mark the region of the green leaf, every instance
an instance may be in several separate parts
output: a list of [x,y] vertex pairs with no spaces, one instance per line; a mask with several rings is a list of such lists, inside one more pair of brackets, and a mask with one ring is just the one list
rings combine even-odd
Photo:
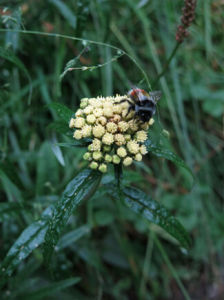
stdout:
[[23,260],[34,250],[41,244],[44,242],[44,238],[47,230],[49,220],[52,216],[53,206],[49,206],[43,213],[40,219],[29,226],[25,229],[10,249],[5,258],[0,266],[0,279],[1,277],[0,286],[3,284],[6,277],[11,275],[15,269],[21,262]]
[[85,169],[76,176],[67,186],[61,198],[58,202],[52,218],[50,222],[48,230],[46,234],[44,248],[44,256],[49,263],[54,247],[56,246],[60,236],[69,218],[77,206],[83,201],[91,197],[94,193],[99,184],[101,179],[101,175],[99,172],[88,169]]
[[59,241],[57,245],[57,251],[58,251],[69,246],[75,242],[83,236],[89,233],[91,229],[89,225],[84,225],[80,227],[67,233],[63,236],[62,237]]
[[48,128],[59,133],[64,134],[70,137],[72,137],[73,133],[74,132],[70,129],[67,120],[66,122],[63,120],[58,120],[53,122],[48,125]]
[[2,57],[4,59],[9,61],[17,66],[20,70],[24,72],[24,73],[28,79],[30,85],[29,90],[29,95],[28,102],[29,104],[31,99],[32,93],[32,81],[28,71],[23,63],[11,50],[0,47],[0,57]]
[[74,112],[67,107],[62,104],[58,102],[53,102],[48,106],[55,110],[59,117],[65,121],[65,122],[69,122],[72,116],[73,114],[74,116]]
[[86,147],[91,143],[91,139],[84,139],[80,140],[74,140],[73,142],[69,143],[58,143],[56,144],[57,146],[70,148],[71,147]]
[[25,300],[33,300],[46,299],[45,297],[51,296],[64,289],[74,285],[78,283],[81,279],[80,277],[79,277],[68,278],[70,279],[61,280],[61,281],[50,284],[48,286],[41,288],[40,289],[25,295],[25,296],[21,297]]
[[165,207],[164,207],[157,202],[153,200],[147,195],[143,192],[135,188],[128,187],[123,189],[124,197],[124,201],[127,206],[132,210],[137,213],[141,214],[141,216],[145,218],[151,222],[161,227],[179,242],[184,248],[189,249],[191,244],[191,240],[188,234],[184,228],[177,219],[170,214]]
[[194,176],[191,170],[185,163],[181,158],[171,151],[169,149],[158,146],[152,143],[150,142],[152,141],[147,140],[147,141],[145,144],[147,148],[147,150],[158,157],[161,157],[171,161],[178,166],[182,167],[188,171],[194,178]]

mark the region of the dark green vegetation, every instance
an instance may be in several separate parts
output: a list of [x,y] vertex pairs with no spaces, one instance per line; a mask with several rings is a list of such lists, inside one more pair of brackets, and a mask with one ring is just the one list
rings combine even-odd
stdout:
[[[180,17],[183,1],[162,0],[142,1],[63,1],[59,0],[21,1],[4,1],[0,2],[1,28],[5,29],[43,31],[45,35],[14,32],[0,32],[0,129],[0,211],[1,233],[0,241],[1,285],[0,299],[212,299],[221,299],[223,291],[224,248],[223,184],[221,177],[224,165],[223,160],[222,122],[224,93],[223,86],[223,1],[199,0],[197,8],[196,19],[190,30],[190,37],[180,46],[165,75],[153,89],[163,90],[163,96],[158,106],[156,122],[149,134],[154,143],[148,144],[152,151],[144,161],[124,170],[124,184],[133,188],[124,190],[123,203],[119,198],[112,170],[102,178],[101,185],[97,188],[100,177],[86,171],[75,177],[85,166],[82,156],[85,151],[80,147],[65,147],[72,141],[66,134],[68,129],[65,125],[71,113],[69,109],[58,113],[58,106],[51,103],[60,102],[75,112],[81,98],[100,95],[125,94],[132,84],[149,89],[142,72],[132,60],[117,49],[94,43],[88,43],[58,36],[51,33],[57,33],[110,44],[127,52],[146,73],[152,86],[175,45],[175,33]],[[192,178],[182,161],[173,156],[170,151],[177,153],[194,173],[195,181],[192,188]],[[189,250],[181,249],[174,235],[184,247],[188,247],[189,241],[177,219],[182,223],[192,240]],[[98,189],[91,199],[85,200],[94,189]],[[66,186],[71,180],[75,180],[75,186]],[[82,68],[78,70],[68,71],[67,67]],[[169,130],[170,139],[162,129]],[[156,205],[150,197],[160,203]],[[149,223],[147,219],[161,226]],[[136,191],[133,185],[143,192]],[[90,178],[87,185],[85,178]],[[78,208],[79,201],[84,201]],[[54,213],[55,202],[57,209]]]

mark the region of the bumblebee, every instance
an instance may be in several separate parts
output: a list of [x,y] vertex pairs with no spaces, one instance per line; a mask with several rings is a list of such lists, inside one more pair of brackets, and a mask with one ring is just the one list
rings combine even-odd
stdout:
[[132,111],[136,112],[135,113],[135,117],[136,117],[142,121],[143,123],[148,122],[155,113],[156,111],[156,105],[159,100],[160,99],[162,94],[161,91],[146,92],[145,90],[137,88],[133,88],[128,92],[128,96],[131,100],[127,99],[123,99],[120,103],[124,102],[128,102],[130,106],[129,106],[128,110],[127,115]]

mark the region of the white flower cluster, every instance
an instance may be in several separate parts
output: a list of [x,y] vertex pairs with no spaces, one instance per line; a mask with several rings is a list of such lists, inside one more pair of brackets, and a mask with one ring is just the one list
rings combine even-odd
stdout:
[[122,162],[124,166],[128,166],[132,164],[133,160],[140,161],[142,160],[142,155],[146,154],[147,150],[144,143],[147,138],[147,130],[154,122],[153,118],[147,123],[142,123],[137,118],[133,118],[135,113],[132,111],[128,114],[129,103],[120,101],[127,99],[127,96],[121,96],[117,95],[116,97],[109,97],[85,98],[81,100],[80,107],[77,111],[74,118],[70,119],[69,127],[75,129],[73,137],[78,140],[85,138],[90,138],[93,142],[88,146],[88,150],[84,155],[84,159],[90,162],[90,168],[97,169],[103,173],[107,172],[107,163],[118,164]]

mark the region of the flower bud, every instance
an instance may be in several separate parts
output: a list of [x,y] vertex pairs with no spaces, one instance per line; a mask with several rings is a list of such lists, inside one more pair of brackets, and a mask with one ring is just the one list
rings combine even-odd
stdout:
[[105,164],[101,164],[98,169],[100,172],[105,173],[107,172],[107,165]]
[[128,123],[124,121],[120,121],[118,124],[118,127],[121,132],[124,132],[128,130],[129,126],[129,124]]
[[133,141],[129,141],[127,144],[127,148],[129,152],[133,154],[137,154],[139,151],[139,144],[135,141],[131,140]]
[[89,167],[92,169],[96,170],[98,167],[98,163],[94,161],[90,163]]
[[126,157],[123,161],[123,165],[126,166],[128,166],[132,164],[133,160],[131,157]]
[[102,142],[107,145],[111,145],[113,143],[114,139],[113,135],[109,133],[105,133],[102,139]]
[[92,132],[92,126],[88,125],[85,125],[82,129],[82,134],[84,138],[89,137],[91,136]]
[[115,164],[119,164],[121,160],[118,155],[113,155],[112,160],[113,158],[113,163]]
[[89,151],[100,151],[101,147],[101,141],[95,138],[92,142],[93,143],[89,145],[88,148]]
[[88,104],[88,98],[83,98],[82,100],[81,98],[80,108],[82,108],[82,109],[86,107]]
[[82,109],[78,109],[76,113],[75,114],[76,117],[80,117],[83,116],[83,110]]
[[79,117],[75,119],[74,122],[74,126],[77,128],[82,128],[85,124],[85,119],[81,117]]
[[145,145],[142,145],[140,148],[140,152],[143,156],[144,155],[148,153],[147,149]]
[[104,158],[106,162],[110,163],[112,160],[112,156],[108,154],[106,154]]
[[93,113],[95,116],[95,117],[99,117],[103,116],[103,110],[100,108],[94,108]]
[[117,149],[117,155],[122,158],[124,158],[127,154],[127,152],[125,148],[123,147],[121,147]]
[[92,157],[91,153],[90,152],[86,152],[83,156],[83,159],[86,160],[90,161]]
[[108,122],[106,126],[107,131],[111,133],[115,133],[117,130],[117,125],[113,122]]
[[139,153],[138,152],[135,156],[135,160],[138,161],[142,161],[142,155]]
[[100,160],[102,157],[102,153],[99,151],[95,151],[97,152],[93,152],[93,159],[96,160]]
[[81,130],[76,130],[73,135],[74,138],[78,140],[82,138],[83,137],[82,132]]
[[71,118],[69,124],[69,128],[75,128],[75,119],[73,118]]
[[94,124],[94,123],[96,119],[96,117],[92,114],[88,114],[90,115],[87,115],[86,119],[89,124]]
[[135,137],[135,138],[137,141],[138,142],[142,142],[142,143],[146,141],[147,137],[147,135],[146,131],[140,130],[142,131],[137,131]]
[[115,134],[114,138],[116,145],[120,146],[125,144],[126,142],[124,136],[121,134]]
[[150,126],[154,124],[154,122],[155,122],[153,118],[152,117],[149,121],[149,123],[148,123]]
[[129,134],[125,134],[124,137],[126,141],[130,141],[131,139],[131,135]]
[[98,138],[100,138],[104,135],[105,131],[104,127],[101,125],[98,125],[94,126],[92,131],[94,136]]
[[93,107],[89,105],[86,107],[85,108],[83,111],[86,115],[88,115],[92,113],[93,111]]
[[106,126],[107,120],[104,116],[100,116],[96,121],[97,124],[100,124],[104,126],[105,124]]

